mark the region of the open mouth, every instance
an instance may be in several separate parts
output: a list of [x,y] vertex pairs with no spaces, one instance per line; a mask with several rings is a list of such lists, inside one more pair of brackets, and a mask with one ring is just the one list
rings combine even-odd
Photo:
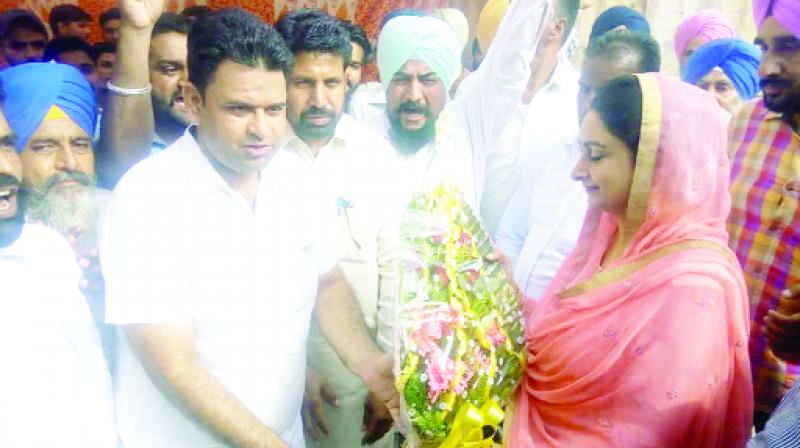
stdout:
[[9,218],[15,216],[17,212],[17,199],[18,187],[14,186],[8,186],[6,187],[0,187],[0,218]]

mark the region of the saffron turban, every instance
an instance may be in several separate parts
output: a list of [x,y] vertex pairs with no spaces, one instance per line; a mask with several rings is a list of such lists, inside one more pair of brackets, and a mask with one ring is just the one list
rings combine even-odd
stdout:
[[691,84],[695,84],[713,69],[719,67],[731,81],[742,100],[750,100],[760,91],[758,69],[761,53],[758,47],[738,39],[719,39],[704,44],[695,51],[688,60],[683,73],[683,80]]
[[476,30],[476,36],[482,52],[486,53],[495,36],[502,18],[509,5],[509,0],[489,0],[484,6],[480,12]]
[[624,26],[627,30],[644,33],[649,36],[651,33],[650,26],[646,18],[637,11],[629,7],[623,6],[616,6],[608,9],[599,15],[592,26],[589,38],[589,41],[601,36],[608,32]]
[[702,10],[695,14],[684,19],[678,26],[674,38],[676,56],[680,60],[688,45],[695,37],[701,37],[704,43],[718,39],[736,37],[736,32],[734,26],[724,12],[718,9],[711,8]]
[[17,137],[16,150],[20,153],[53,106],[57,106],[62,111],[91,137],[94,133],[97,117],[95,95],[89,83],[77,69],[69,65],[53,63],[28,63],[19,65],[0,71],[0,76],[6,95],[3,105],[3,110],[10,127]]
[[462,48],[455,33],[450,26],[443,21],[435,17],[399,16],[388,21],[379,34],[377,46],[377,63],[381,80],[385,89],[394,75],[410,59],[424,61],[444,83],[448,91],[451,87],[454,81],[460,73],[461,67],[460,63]]
[[797,37],[800,37],[800,2],[797,0],[753,0],[753,9],[754,19],[759,29],[766,18],[772,16],[784,27]]
[[453,8],[442,8],[433,11],[431,15],[445,21],[453,30],[460,41],[462,50],[467,45],[469,37],[469,24],[467,18],[460,10]]

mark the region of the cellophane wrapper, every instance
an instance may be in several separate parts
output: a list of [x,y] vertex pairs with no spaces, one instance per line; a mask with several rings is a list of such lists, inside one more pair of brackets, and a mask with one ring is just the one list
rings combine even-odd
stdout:
[[413,199],[404,216],[400,231],[400,288],[396,310],[395,374],[407,433],[407,445],[411,447],[457,447],[480,439],[490,444],[520,381],[524,363],[523,315],[514,289],[508,282],[501,265],[484,258],[492,249],[491,241],[480,222],[457,189],[443,184],[432,191]]

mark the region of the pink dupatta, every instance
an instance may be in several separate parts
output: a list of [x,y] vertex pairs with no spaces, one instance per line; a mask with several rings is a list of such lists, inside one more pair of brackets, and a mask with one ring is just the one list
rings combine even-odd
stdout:
[[638,232],[621,258],[601,271],[599,265],[617,227],[618,217],[589,209],[579,242],[540,301],[527,315],[528,366],[516,400],[510,435],[511,448],[548,447],[743,447],[751,431],[752,390],[747,347],[749,320],[745,286],[739,264],[727,246],[726,218],[730,207],[728,158],[726,152],[726,128],[710,95],[676,79],[657,74],[638,75],[643,95],[642,129],[628,209],[623,219]]

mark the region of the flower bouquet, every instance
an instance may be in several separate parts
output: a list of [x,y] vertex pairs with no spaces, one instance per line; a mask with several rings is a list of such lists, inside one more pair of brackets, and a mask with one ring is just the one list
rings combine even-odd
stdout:
[[401,224],[400,292],[397,309],[396,380],[409,433],[408,442],[411,447],[429,447],[490,446],[520,380],[524,363],[523,319],[514,288],[508,283],[500,265],[484,258],[491,250],[490,240],[474,213],[465,203],[459,191],[446,185],[441,185],[429,193],[415,198],[409,206]]

